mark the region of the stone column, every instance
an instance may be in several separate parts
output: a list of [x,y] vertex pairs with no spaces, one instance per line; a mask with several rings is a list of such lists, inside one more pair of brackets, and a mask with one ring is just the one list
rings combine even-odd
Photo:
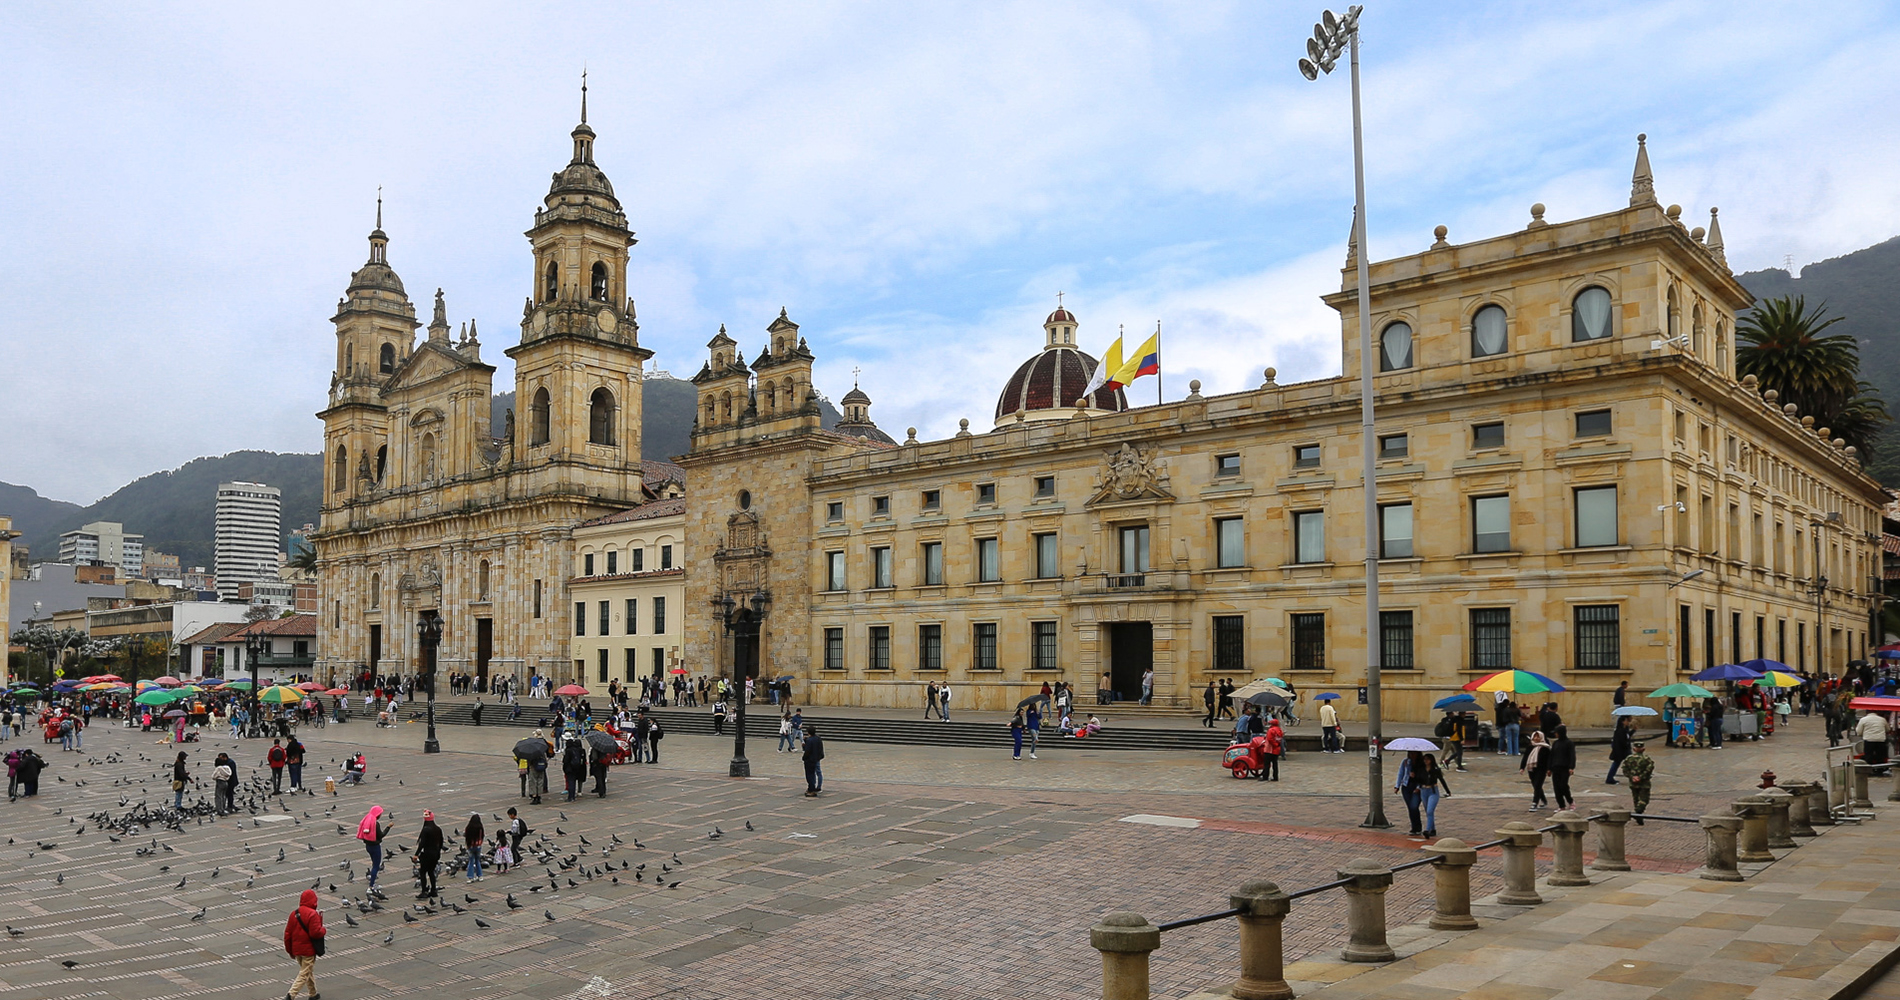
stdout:
[[1625,855],[1626,837],[1626,827],[1631,815],[1629,810],[1610,808],[1603,810],[1603,818],[1595,821],[1598,840],[1597,856],[1589,867],[1602,871],[1630,871]]
[[1791,836],[1791,813],[1794,796],[1782,787],[1771,787],[1762,791],[1758,797],[1768,799],[1770,811],[1767,826],[1767,846],[1772,849],[1792,849],[1798,846]]
[[1768,863],[1775,861],[1775,857],[1768,849],[1767,829],[1769,816],[1772,810],[1767,799],[1757,795],[1752,795],[1736,800],[1732,805],[1733,811],[1742,821],[1736,859],[1741,862]]
[[1869,778],[1874,768],[1859,762],[1849,764],[1852,787],[1850,807],[1857,812],[1865,812],[1871,814],[1873,806],[1869,793]]
[[1371,859],[1355,859],[1337,873],[1337,878],[1352,880],[1344,888],[1348,895],[1348,919],[1349,941],[1342,951],[1342,957],[1348,962],[1384,962],[1393,960],[1396,956],[1387,941],[1385,894],[1392,884],[1395,877],[1390,869]]
[[1108,913],[1090,929],[1090,943],[1101,955],[1103,970],[1102,1000],[1150,1000],[1149,970],[1150,954],[1160,946],[1160,931],[1142,916],[1131,912]]
[[1238,1000],[1292,1000],[1294,992],[1284,979],[1282,928],[1284,919],[1290,910],[1290,898],[1272,881],[1255,881],[1244,884],[1230,899],[1231,907],[1245,911],[1239,916],[1240,934],[1241,977],[1232,987],[1232,996]]
[[1808,821],[1811,826],[1835,825],[1832,815],[1828,781],[1806,782],[1809,802]]
[[1887,801],[1900,801],[1900,766],[1896,766],[1891,768],[1893,783],[1892,789],[1887,797]]
[[1712,814],[1700,817],[1699,824],[1705,831],[1707,838],[1705,869],[1700,878],[1716,881],[1737,882],[1744,880],[1737,867],[1737,836],[1744,822],[1740,816]]
[[1470,870],[1476,859],[1476,852],[1460,839],[1444,838],[1424,850],[1438,855],[1433,867],[1435,879],[1435,912],[1429,922],[1430,928],[1442,930],[1470,930],[1480,926],[1471,913]]
[[1582,843],[1589,824],[1580,814],[1572,810],[1563,810],[1552,815],[1551,820],[1558,828],[1552,831],[1554,862],[1552,874],[1546,879],[1546,884],[1554,886],[1581,886],[1591,884],[1591,880],[1582,872]]
[[1511,821],[1494,832],[1506,842],[1502,844],[1504,889],[1498,896],[1498,902],[1509,905],[1539,905],[1544,901],[1535,889],[1535,852],[1542,843],[1542,834],[1522,821]]
[[1780,786],[1789,793],[1789,831],[1791,836],[1800,838],[1817,836],[1809,820],[1810,806],[1810,783],[1801,781],[1783,782]]

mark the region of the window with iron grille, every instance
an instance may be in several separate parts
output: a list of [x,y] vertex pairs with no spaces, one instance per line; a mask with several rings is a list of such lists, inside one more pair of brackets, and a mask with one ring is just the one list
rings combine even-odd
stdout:
[[1579,605],[1574,610],[1575,621],[1576,669],[1621,669],[1620,644],[1620,608],[1616,605]]
[[1245,646],[1244,615],[1212,616],[1214,660],[1213,670],[1245,670]]
[[891,669],[891,659],[890,627],[886,625],[875,625],[868,628],[868,669],[873,670],[887,671]]
[[1413,612],[1409,610],[1381,612],[1381,664],[1383,668],[1398,670],[1416,669],[1414,654],[1414,631]]
[[1295,613],[1290,616],[1293,648],[1292,653],[1292,669],[1305,670],[1325,669],[1325,615],[1321,613]]
[[1058,640],[1057,623],[1052,621],[1031,622],[1032,641],[1031,660],[1031,670],[1055,670],[1059,668],[1058,655]]
[[662,635],[666,633],[666,598],[662,596],[656,596],[651,599],[653,622],[653,634]]
[[630,635],[637,634],[638,599],[626,599],[625,614],[625,632]]
[[633,681],[637,679],[637,662],[636,658],[637,650],[630,648],[624,651],[626,678],[627,681]]
[[829,627],[824,630],[824,670],[844,670],[844,654],[843,629],[839,627]]
[[919,625],[919,657],[918,670],[942,670],[942,626],[938,624]]
[[618,554],[616,550],[609,550],[606,554],[606,573],[609,575],[617,575],[617,556]]
[[611,607],[611,601],[598,601],[598,611],[599,635],[604,636],[610,635]]
[[1475,608],[1470,610],[1472,661],[1472,670],[1502,670],[1511,668],[1511,635],[1510,608]]
[[609,679],[609,651],[605,649],[600,649],[597,657],[598,665],[598,675],[600,683],[607,683]]
[[586,635],[586,614],[587,610],[585,602],[576,602],[574,618],[575,622],[575,636],[582,636]]
[[997,640],[997,625],[993,623],[975,623],[973,627],[973,653],[972,668],[979,670],[997,670],[996,648]]

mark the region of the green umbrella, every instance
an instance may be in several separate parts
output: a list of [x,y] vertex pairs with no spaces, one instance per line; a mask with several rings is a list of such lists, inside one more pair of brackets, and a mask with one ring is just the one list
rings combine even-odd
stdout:
[[180,696],[163,689],[155,688],[145,691],[133,699],[138,704],[155,706],[169,704]]
[[265,703],[292,704],[299,703],[304,697],[304,693],[294,688],[285,686],[273,686],[259,693],[258,700]]
[[1647,697],[1654,698],[1676,698],[1689,697],[1704,698],[1713,697],[1712,692],[1698,685],[1687,683],[1677,683],[1668,685],[1651,692]]
[[241,679],[226,682],[219,687],[222,689],[250,689],[254,685],[249,679]]

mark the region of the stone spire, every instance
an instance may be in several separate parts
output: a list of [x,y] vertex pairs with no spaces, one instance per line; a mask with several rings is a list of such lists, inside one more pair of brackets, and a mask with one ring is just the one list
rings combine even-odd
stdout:
[[1639,145],[1633,172],[1630,203],[1632,207],[1657,203],[1654,190],[1653,177],[1646,149],[1646,134],[1639,134],[1638,141]]
[[428,339],[432,342],[443,344],[448,344],[450,327],[446,317],[446,308],[443,290],[439,287],[436,293],[433,317],[428,329]]
[[1720,209],[1711,207],[1711,221],[1706,236],[1705,245],[1711,256],[1724,268],[1728,269],[1718,215]]
[[1352,268],[1356,266],[1358,255],[1358,245],[1357,241],[1358,229],[1358,214],[1357,207],[1355,207],[1349,232],[1349,237],[1345,267]]

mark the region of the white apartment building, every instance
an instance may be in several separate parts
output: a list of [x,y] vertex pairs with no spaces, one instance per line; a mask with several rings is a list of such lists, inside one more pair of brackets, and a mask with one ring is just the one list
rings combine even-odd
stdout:
[[220,600],[235,599],[241,584],[277,580],[281,547],[281,490],[264,484],[243,482],[226,482],[218,486],[215,528],[215,572]]
[[98,564],[116,566],[121,579],[138,579],[143,577],[143,535],[126,533],[122,523],[97,521],[86,524],[80,528],[60,534],[59,562],[74,565],[91,565]]

